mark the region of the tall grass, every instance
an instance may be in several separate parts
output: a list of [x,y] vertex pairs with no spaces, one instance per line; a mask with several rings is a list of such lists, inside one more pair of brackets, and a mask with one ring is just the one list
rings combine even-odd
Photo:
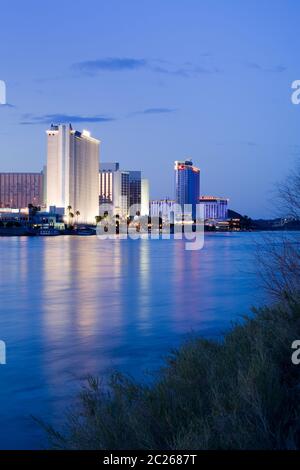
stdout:
[[291,363],[291,344],[296,339],[300,339],[300,301],[290,300],[273,307],[256,310],[240,324],[235,325],[224,337],[222,343],[199,338],[192,339],[168,357],[156,380],[151,385],[139,384],[122,374],[115,374],[110,377],[108,387],[96,379],[90,379],[66,417],[64,428],[59,432],[47,426],[48,433],[52,447],[66,449],[161,449],[165,450],[224,449],[300,449],[300,368]]

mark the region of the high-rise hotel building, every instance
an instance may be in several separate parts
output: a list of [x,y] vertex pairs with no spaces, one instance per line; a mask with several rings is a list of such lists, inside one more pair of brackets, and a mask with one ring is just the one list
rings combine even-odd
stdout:
[[184,211],[184,205],[187,204],[191,205],[192,210],[190,214],[195,221],[196,217],[196,208],[199,200],[200,192],[200,169],[194,166],[192,160],[187,160],[183,161],[175,161],[175,195],[176,203],[181,206],[183,213]]
[[112,205],[114,214],[123,217],[133,216],[137,214],[142,215],[149,215],[149,181],[141,178],[141,171],[128,171],[120,170],[119,163],[114,162],[112,163],[100,163],[99,184],[99,202],[100,206],[106,203]]
[[129,172],[127,171],[120,170],[119,163],[115,162],[111,163],[100,163],[99,184],[99,196],[100,212],[102,212],[101,207],[104,204],[109,204],[113,206],[114,215],[118,215],[123,218],[127,217],[129,210]]
[[48,147],[47,168],[47,207],[55,206],[62,209],[66,214],[68,206],[72,206],[72,212],[80,211],[80,215],[78,221],[84,223],[95,223],[95,218],[99,213],[99,149],[100,141],[92,137],[88,131],[81,132],[73,130],[71,124],[63,124],[61,125],[51,125],[51,127],[47,132]]

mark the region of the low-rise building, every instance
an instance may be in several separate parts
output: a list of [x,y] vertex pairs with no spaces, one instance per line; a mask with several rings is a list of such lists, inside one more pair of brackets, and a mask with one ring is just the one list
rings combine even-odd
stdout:
[[204,216],[205,220],[226,220],[228,216],[228,205],[229,199],[213,196],[201,196],[199,199],[199,203],[204,205]]
[[163,219],[165,221],[173,223],[177,212],[177,204],[175,200],[168,199],[166,198],[167,199],[152,200],[150,203],[150,213],[151,217],[159,217]]
[[0,175],[0,208],[4,208],[21,209],[25,208],[30,204],[37,206],[44,206],[44,196],[43,185],[44,181],[43,172],[37,173],[20,172],[16,173],[2,173]]

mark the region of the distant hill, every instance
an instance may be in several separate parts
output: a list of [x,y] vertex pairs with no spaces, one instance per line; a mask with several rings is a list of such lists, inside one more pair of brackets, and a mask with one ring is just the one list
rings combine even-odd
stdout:
[[230,209],[228,209],[228,218],[230,219],[239,218],[237,219],[242,219],[243,217],[242,215],[235,211]]
[[247,216],[245,214],[244,216],[237,212],[230,209],[228,211],[228,218],[231,219],[240,219],[240,228],[243,229],[254,229],[256,228],[253,220]]
[[237,212],[229,209],[228,212],[228,219],[241,219],[241,227],[248,228],[256,230],[300,230],[300,220],[287,220],[279,218],[273,219],[252,219],[244,215],[244,216]]

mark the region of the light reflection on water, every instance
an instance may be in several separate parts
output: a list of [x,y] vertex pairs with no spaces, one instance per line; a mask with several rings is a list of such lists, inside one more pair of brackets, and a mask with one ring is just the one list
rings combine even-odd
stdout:
[[252,304],[259,302],[258,281],[254,273],[253,256],[255,234],[247,233],[235,234],[207,234],[204,250],[198,251],[186,251],[184,241],[175,240],[100,241],[95,237],[1,238],[0,291],[0,338],[7,344],[7,366],[0,366],[0,413],[1,419],[0,448],[39,448],[43,443],[43,434],[29,416],[34,415],[56,422],[69,404],[83,377],[89,374],[106,374],[114,368],[125,371],[139,378],[143,377],[143,371],[158,369],[164,355],[193,331],[213,335],[225,329],[237,316],[247,312]]

